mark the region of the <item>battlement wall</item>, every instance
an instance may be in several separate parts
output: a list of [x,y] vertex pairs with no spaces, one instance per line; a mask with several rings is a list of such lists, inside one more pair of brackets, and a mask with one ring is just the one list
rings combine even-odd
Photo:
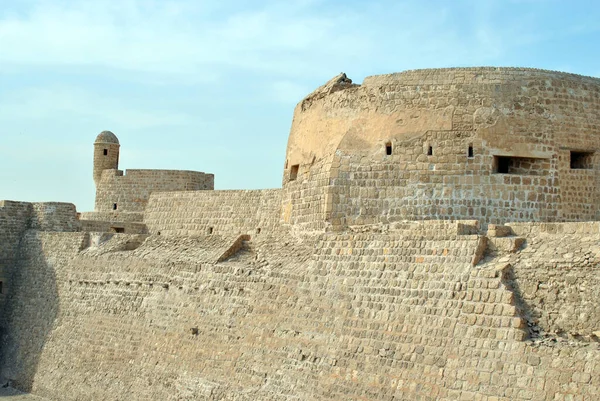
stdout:
[[143,234],[147,233],[147,229],[146,225],[140,222],[131,222],[119,220],[120,221],[102,220],[80,220],[82,229],[82,231],[91,232],[104,232],[102,233],[118,232],[132,234]]
[[[306,243],[280,232],[273,236],[256,236],[236,258],[216,263],[214,249],[226,250],[233,238],[205,235],[194,238],[152,235],[132,249],[119,245],[133,237],[120,234],[81,251],[85,233],[27,233],[21,267],[33,275],[14,296],[13,328],[7,341],[11,364],[4,365],[17,384],[30,385],[34,393],[53,399],[133,399],[300,399],[323,400],[356,398],[375,399],[482,399],[513,400],[596,399],[600,394],[600,350],[595,343],[528,341],[527,320],[518,302],[520,285],[527,285],[527,277],[507,277],[507,256],[488,260],[484,265],[471,265],[479,250],[482,236],[471,233],[474,222],[427,222],[402,222],[377,233],[374,227],[355,228],[363,231],[323,234]],[[521,260],[510,260],[515,270],[537,272],[535,253],[519,253]],[[597,299],[593,293],[583,292],[582,306]],[[31,330],[29,322],[41,319],[40,330]],[[553,305],[538,304],[553,316]],[[589,234],[577,234],[571,241],[583,240]],[[232,193],[220,196],[231,198],[242,195]],[[551,234],[559,242],[563,234]],[[576,263],[577,256],[564,259]],[[591,263],[597,269],[600,258]]]
[[281,189],[270,189],[266,190],[232,190],[152,193],[144,215],[144,220],[150,232],[154,234],[186,236],[204,234],[228,234],[241,233],[252,234],[272,231],[279,225],[281,216]]
[[308,232],[323,232],[327,230],[329,226],[329,217],[328,210],[331,209],[333,198],[329,196],[329,179],[331,162],[332,158],[326,158],[319,161],[307,168],[297,172],[296,178],[288,183],[282,191],[282,219],[284,223],[290,224],[301,230]]
[[[349,84],[344,77],[337,77],[305,98],[296,108],[288,143],[283,181],[285,190],[298,188],[297,177],[321,177],[326,183],[322,204],[314,207],[324,210],[327,223],[342,228],[348,225],[409,219],[479,219],[487,223],[500,223],[512,221],[587,221],[600,220],[600,79],[556,72],[513,68],[461,68],[436,70],[420,70],[366,78],[362,85]],[[295,190],[291,197],[303,198],[302,190]],[[329,166],[320,166],[325,159]]]
[[8,280],[4,287],[0,312],[0,327],[2,346],[0,350],[0,377],[4,382],[11,380],[14,386],[26,391],[30,390],[36,374],[41,351],[47,343],[49,335],[55,327],[60,300],[57,286],[65,280],[60,276],[61,268],[82,249],[89,234],[82,232],[57,232],[28,229],[23,234],[20,240],[20,248],[11,263]]
[[55,231],[72,232],[80,230],[80,225],[77,217],[75,205],[70,203],[52,202],[19,202],[7,200],[0,200],[0,260],[9,260],[14,258],[20,240],[24,232],[28,229],[32,229],[42,231]]
[[18,243],[24,231],[29,227],[31,218],[31,203],[25,202],[18,202],[6,200],[0,201],[0,261],[6,261],[14,258]]
[[81,231],[81,225],[77,217],[76,205],[70,203],[48,202],[32,203],[32,216],[30,228],[35,230],[44,231],[70,232]]
[[124,173],[120,170],[104,170],[97,186],[95,205],[95,212],[109,213],[130,212],[143,212],[148,201],[150,194],[155,192],[178,191],[187,191],[210,190],[214,189],[214,175],[194,171],[129,169]]
[[143,222],[143,212],[127,212],[111,211],[109,212],[83,212],[79,215],[81,220],[97,221],[104,222],[112,222],[116,221],[123,222]]
[[593,221],[591,222],[577,222],[555,223],[537,223],[533,222],[521,223],[506,223],[516,235],[531,236],[536,236],[543,233],[550,234],[577,234],[581,235],[585,234],[596,235],[600,234],[600,222]]

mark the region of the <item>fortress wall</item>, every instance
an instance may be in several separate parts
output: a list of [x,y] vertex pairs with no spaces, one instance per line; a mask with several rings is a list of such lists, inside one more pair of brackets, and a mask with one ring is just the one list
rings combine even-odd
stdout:
[[571,221],[600,220],[600,207],[598,207],[600,200],[600,175],[598,172],[598,165],[593,169],[564,169],[559,176],[561,185],[560,187],[561,203],[561,220]]
[[93,220],[80,220],[81,226],[81,231],[92,232],[117,232],[117,230],[123,230],[119,232],[137,234],[142,234],[147,233],[147,228],[145,224],[136,222],[116,222]]
[[[6,311],[6,298],[11,286],[11,275],[17,256],[20,239],[30,223],[31,215],[31,204],[26,202],[18,202],[6,200],[1,200],[0,203],[0,336],[2,335],[1,329],[5,327]],[[3,340],[0,338],[0,345]]]
[[75,205],[70,203],[48,202],[41,203],[32,203],[32,213],[31,228],[40,231],[54,231],[67,232],[80,231],[81,225],[77,217],[77,213]]
[[0,328],[5,325],[1,322],[6,318],[7,303],[8,297],[14,284],[14,277],[18,269],[17,263],[19,250],[24,246],[20,244],[23,235],[28,229],[32,228],[44,231],[78,231],[80,227],[79,222],[76,218],[76,212],[74,204],[54,202],[34,203],[3,200],[0,204]]
[[557,334],[566,338],[585,338],[589,341],[591,336],[600,336],[600,309],[597,304],[600,293],[600,246],[598,239],[600,232],[600,222],[588,223],[545,223],[531,224],[525,223],[509,224],[513,231],[528,238],[523,250],[511,259],[507,279],[512,282],[518,295],[520,306],[528,316],[528,320],[539,332]]
[[[429,131],[421,137],[406,141],[392,141],[393,155],[387,155],[382,151],[377,154],[351,153],[340,152],[332,170],[331,189],[333,204],[331,219],[334,226],[365,224],[411,219],[478,219],[487,223],[500,223],[508,221],[552,221],[564,218],[558,180],[553,178],[557,163],[555,159],[523,159],[520,165],[510,166],[525,174],[494,174],[489,170],[495,159],[484,144],[470,132]],[[596,217],[596,211],[587,200],[588,210],[568,217],[591,220]],[[471,145],[473,150],[473,157],[469,157],[468,150]],[[431,145],[433,155],[426,156]]]
[[[401,229],[383,233],[343,233],[322,235],[310,252],[292,240],[254,244],[255,252],[223,264],[194,263],[191,252],[203,252],[201,242],[194,246],[187,238],[152,236],[137,249],[99,254],[89,249],[73,259],[54,263],[58,304],[56,322],[41,353],[33,386],[34,393],[54,399],[272,399],[408,399],[441,400],[472,399],[518,400],[595,399],[600,395],[600,350],[593,346],[527,344],[513,293],[506,285],[496,265],[470,266],[479,246],[478,235],[456,235],[456,225],[425,224],[409,224],[419,232]],[[429,240],[421,234],[437,228],[437,237]],[[184,248],[191,256],[180,256]]]
[[119,222],[143,222],[143,212],[120,212],[82,212],[80,216],[80,220],[87,220],[89,221],[94,220],[106,223],[118,221]]
[[23,233],[28,227],[30,223],[32,208],[31,203],[25,202],[18,202],[6,200],[0,201],[0,261],[6,261],[14,259],[19,241]]
[[178,235],[182,236],[212,233],[224,235],[237,233],[256,234],[259,228],[261,232],[272,232],[279,225],[281,210],[281,189],[273,189],[269,190],[241,190],[181,192],[152,193],[144,217],[144,221],[151,233],[155,234],[159,232],[163,235]]
[[[350,214],[351,219],[384,220],[391,213],[393,218],[481,218],[487,221],[525,221],[529,218],[545,221],[582,221],[600,219],[600,166],[600,79],[555,72],[524,69],[469,68],[465,69],[421,70],[366,78],[362,86],[353,86],[320,88],[301,102],[296,109],[287,149],[287,169],[299,164],[301,170],[316,160],[333,155],[340,159],[332,163],[331,178],[346,179],[348,175],[363,176],[362,184],[349,189],[331,189],[334,206],[341,195],[349,203],[331,217],[336,220]],[[388,203],[405,194],[409,198],[397,212],[388,212]],[[506,173],[497,169],[503,157],[509,159]],[[372,194],[386,189],[394,193],[391,197]],[[468,161],[468,148],[472,143],[474,158]],[[386,144],[392,145],[392,154],[386,159]],[[356,212],[357,208],[370,209],[375,213]],[[408,183],[406,189],[395,182]],[[420,204],[419,192],[426,197]],[[470,193],[477,198],[469,203]],[[428,156],[429,145],[434,153]],[[547,210],[539,204],[549,204]],[[284,178],[284,187],[290,185]]]
[[[78,232],[45,232],[27,229],[23,236],[18,255],[14,262],[10,277],[10,285],[6,290],[6,297],[2,307],[3,318],[0,332],[2,333],[0,352],[0,377],[3,381],[12,380],[14,386],[26,391],[30,390],[35,376],[38,372],[39,358],[51,333],[58,325],[57,321],[59,298],[56,287],[62,280],[57,274],[67,261],[78,253],[86,239],[86,233]],[[62,365],[54,365],[53,370],[62,369]]]
[[583,235],[587,234],[596,235],[600,234],[600,222],[591,221],[589,222],[570,222],[552,223],[528,222],[524,223],[512,222],[505,224],[509,226],[514,234],[527,237],[536,236],[543,233],[548,234],[574,234]]
[[[306,232],[315,231],[319,231],[323,232],[327,226],[327,222],[328,212],[331,208],[331,199],[328,195],[329,191],[329,179],[332,157],[315,161],[313,164],[300,167],[295,180],[291,181],[287,184],[282,192],[282,219],[284,223],[291,224],[297,228]],[[289,169],[286,170],[284,180],[289,181]]]
[[125,176],[118,170],[104,170],[97,188],[95,207],[96,212],[115,213],[114,204],[117,204],[116,212],[122,211],[129,212],[143,212],[151,193],[157,192],[210,190],[214,189],[214,175],[191,171],[167,170],[136,170],[126,170]]
[[[345,365],[343,360],[337,360],[336,377],[352,377],[352,381],[334,383],[324,391],[342,400],[348,394],[377,399],[393,396],[400,399],[486,399],[560,399],[567,394],[583,394],[591,400],[600,391],[599,382],[587,375],[578,373],[578,369],[598,371],[600,364],[588,362],[599,355],[599,349],[560,349],[530,347],[521,341],[525,336],[512,293],[504,284],[495,266],[468,268],[468,261],[476,251],[476,236],[442,237],[432,239],[408,231],[401,233],[390,232],[386,235],[360,234],[341,234],[329,236],[320,246],[314,257],[317,263],[321,294],[328,298],[335,298],[340,307],[333,315],[342,318],[336,340],[341,345],[340,355],[352,354],[352,363]],[[564,373],[569,379],[560,382],[557,378]],[[368,389],[367,382],[380,384]],[[376,366],[372,371],[364,368]]]
[[288,167],[295,164],[309,164],[315,154],[317,159],[333,154],[338,148],[358,150],[382,145],[389,139],[409,139],[430,130],[439,131],[476,131],[498,151],[529,153],[529,145],[541,144],[552,148],[559,144],[566,149],[595,150],[599,141],[593,133],[598,131],[597,123],[600,118],[596,112],[600,107],[600,79],[550,71],[513,68],[457,68],[453,69],[430,69],[367,77],[361,86],[352,86],[335,91],[320,93],[321,87],[298,104],[295,112],[287,152]]

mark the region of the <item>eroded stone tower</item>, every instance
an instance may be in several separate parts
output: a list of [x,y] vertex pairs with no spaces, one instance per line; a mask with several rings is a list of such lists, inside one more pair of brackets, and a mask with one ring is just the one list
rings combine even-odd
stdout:
[[97,190],[103,170],[111,169],[116,170],[118,169],[119,155],[119,151],[120,145],[118,139],[115,134],[110,131],[102,131],[97,137],[94,143],[93,175]]

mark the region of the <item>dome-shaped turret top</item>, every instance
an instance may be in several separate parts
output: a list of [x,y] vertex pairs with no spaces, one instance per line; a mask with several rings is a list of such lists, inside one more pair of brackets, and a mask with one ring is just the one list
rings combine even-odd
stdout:
[[102,131],[97,137],[95,141],[95,143],[110,143],[119,144],[118,138],[117,138],[115,134],[110,131]]

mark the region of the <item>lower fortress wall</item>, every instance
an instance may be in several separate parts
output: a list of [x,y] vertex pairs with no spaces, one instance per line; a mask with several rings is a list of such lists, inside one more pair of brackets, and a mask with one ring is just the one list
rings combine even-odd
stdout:
[[169,170],[153,170],[131,169],[124,173],[120,170],[104,170],[96,190],[95,212],[110,213],[116,210],[125,210],[129,212],[143,212],[151,193],[170,191],[186,191],[209,190],[214,189],[214,175],[193,171]]
[[[32,203],[26,202],[18,202],[5,200],[0,202],[0,307],[11,282],[15,264],[18,257],[19,246],[23,233],[30,228],[42,231],[55,231],[64,232],[80,230],[80,223],[77,219],[75,205],[69,203],[49,202]],[[0,314],[0,323],[3,318]]]
[[[192,205],[210,210],[216,198],[185,196],[174,198],[164,194],[151,200],[154,216],[146,222],[153,233],[201,232],[211,223],[215,234],[198,236],[105,234],[25,231],[16,264],[18,274],[4,304],[5,322],[2,343],[2,376],[20,388],[54,400],[182,400],[186,399],[287,400],[562,400],[571,399],[594,400],[600,399],[600,350],[592,332],[600,329],[578,319],[598,298],[598,234],[587,232],[547,232],[521,223],[512,230],[530,233],[521,251],[502,252],[501,240],[512,241],[513,237],[495,239],[469,233],[457,223],[432,221],[397,224],[381,231],[364,226],[363,232],[330,233],[300,240],[280,230],[251,236],[235,254],[226,253],[238,236],[221,234],[220,227],[253,228],[256,220],[229,221],[226,213],[184,227],[180,215],[159,215],[161,202],[170,202],[181,213]],[[244,195],[229,193],[229,201],[278,197],[277,192],[249,192]],[[578,332],[580,337],[538,337],[540,326],[546,331]],[[552,319],[557,308],[571,308],[572,319]],[[533,276],[545,278],[536,291],[530,290]],[[554,287],[560,305],[545,296]],[[569,288],[579,288],[578,298],[567,292]]]
[[31,218],[31,204],[26,202],[0,201],[0,263],[7,263],[15,257],[15,253],[17,249],[19,241],[23,233],[29,226]]
[[150,197],[144,216],[144,221],[151,233],[155,234],[187,236],[185,235],[244,233],[272,232],[279,225],[281,210],[281,189],[269,190],[231,190],[209,191],[171,192],[153,193]]

